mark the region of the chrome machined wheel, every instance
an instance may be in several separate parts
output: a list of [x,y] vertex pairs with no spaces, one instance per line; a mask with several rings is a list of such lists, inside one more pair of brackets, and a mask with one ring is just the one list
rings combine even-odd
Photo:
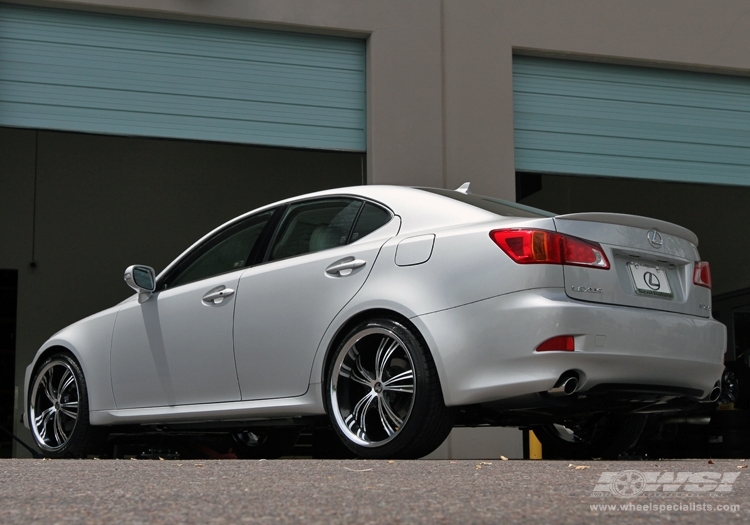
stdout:
[[54,358],[43,365],[36,375],[31,391],[29,411],[30,426],[38,446],[45,452],[56,452],[61,450],[70,440],[78,424],[80,395],[78,380],[75,372],[67,360],[60,358]]
[[379,447],[388,443],[397,437],[407,422],[413,410],[417,384],[414,363],[405,343],[398,335],[384,327],[369,327],[355,334],[344,343],[333,364],[329,391],[330,403],[338,428],[350,441],[362,447]]

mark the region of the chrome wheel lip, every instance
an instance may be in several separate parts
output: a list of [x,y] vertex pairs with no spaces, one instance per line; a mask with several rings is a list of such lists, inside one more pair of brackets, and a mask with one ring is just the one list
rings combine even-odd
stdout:
[[[80,392],[75,373],[70,364],[61,359],[55,359],[40,369],[36,376],[31,392],[29,403],[29,421],[31,430],[37,445],[43,452],[56,452],[64,448],[74,433],[78,422],[78,413],[80,406]],[[58,366],[64,369],[56,391],[47,387],[49,379],[49,372]],[[74,387],[75,397],[75,418],[71,414],[72,402],[62,403],[61,399],[64,393],[69,391]],[[67,434],[62,428],[62,417],[72,419],[76,422]],[[50,406],[37,414],[38,408],[39,396],[45,398]],[[47,432],[46,426],[51,423],[53,427],[52,435],[49,440],[45,437]],[[53,440],[58,444],[53,446],[48,443]],[[41,422],[37,423],[37,418],[44,416]]]
[[[374,448],[383,446],[395,439],[402,431],[413,411],[416,389],[416,379],[414,375],[414,364],[412,358],[403,340],[391,330],[381,327],[371,327],[357,333],[346,341],[333,364],[329,392],[329,397],[334,418],[340,430],[345,434],[348,439],[357,445],[367,448]],[[407,412],[399,428],[385,439],[376,441],[368,441],[350,429],[341,411],[337,394],[340,379],[344,379],[340,374],[342,366],[350,351],[358,342],[365,338],[374,335],[380,335],[391,339],[398,344],[407,360],[412,374],[413,386]],[[383,384],[379,374],[375,371],[377,377],[373,378],[372,392],[364,397],[360,402],[364,401],[366,405],[363,412],[369,410],[373,404],[379,407],[377,397],[382,396],[383,390]],[[364,400],[370,396],[369,403]]]

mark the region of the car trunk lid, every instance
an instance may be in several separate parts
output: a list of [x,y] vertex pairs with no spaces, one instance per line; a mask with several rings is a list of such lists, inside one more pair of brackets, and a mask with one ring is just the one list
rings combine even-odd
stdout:
[[611,266],[609,270],[577,266],[564,266],[565,291],[569,297],[583,301],[652,309],[706,317],[710,316],[711,294],[710,289],[693,284],[694,263],[700,260],[697,248],[698,240],[694,233],[683,227],[664,221],[638,216],[609,213],[577,213],[557,216],[553,218],[558,232],[598,243],[602,246]]

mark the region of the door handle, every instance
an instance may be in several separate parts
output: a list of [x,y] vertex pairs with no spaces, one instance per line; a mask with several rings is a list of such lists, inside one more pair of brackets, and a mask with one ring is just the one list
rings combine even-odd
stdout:
[[226,298],[234,294],[236,290],[229,288],[220,288],[222,289],[209,291],[208,293],[203,296],[202,301],[205,303],[211,303],[215,305],[221,304],[224,300]]
[[349,258],[335,262],[326,269],[326,273],[332,275],[347,276],[353,272],[351,271],[366,265],[366,261],[351,257]]

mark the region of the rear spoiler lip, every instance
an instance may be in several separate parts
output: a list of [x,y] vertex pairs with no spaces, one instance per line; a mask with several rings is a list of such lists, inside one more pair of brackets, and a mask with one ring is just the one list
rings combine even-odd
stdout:
[[665,221],[641,216],[615,213],[588,212],[586,213],[577,213],[555,216],[553,219],[595,222],[624,225],[649,230],[654,229],[664,233],[682,238],[690,242],[696,247],[698,246],[698,237],[691,231],[681,226]]

